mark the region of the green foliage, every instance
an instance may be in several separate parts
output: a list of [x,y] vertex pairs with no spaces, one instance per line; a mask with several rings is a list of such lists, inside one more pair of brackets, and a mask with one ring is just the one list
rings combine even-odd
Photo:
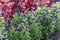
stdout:
[[[10,33],[8,32],[10,34],[9,37],[11,40],[31,40],[30,34],[27,29],[25,24],[24,23],[25,19],[23,19],[24,15],[23,17],[24,13],[22,16],[22,13],[19,17],[17,13],[16,12],[14,16],[13,14],[14,19],[12,19],[11,24],[12,25],[10,29]],[[13,24],[17,24],[17,26],[15,25],[14,27]],[[21,25],[20,23],[21,21]],[[15,28],[15,26],[16,26],[16,27]]]
[[5,29],[4,24],[4,18],[2,17],[0,17],[0,39],[4,38],[4,34],[3,36],[2,33],[4,30]]
[[[53,12],[51,12],[51,8],[47,8],[47,7],[40,7],[40,8],[39,7],[37,12],[37,18],[35,19],[42,24],[42,35],[43,35],[43,38],[42,39],[49,38],[51,34],[52,35],[52,33],[54,33],[55,29],[56,26],[55,26],[57,21],[58,21],[56,20],[57,18],[54,17],[58,15],[55,14],[55,11],[54,11],[55,9],[53,10]],[[41,8],[41,9],[40,8]],[[39,11],[40,10],[40,11]]]

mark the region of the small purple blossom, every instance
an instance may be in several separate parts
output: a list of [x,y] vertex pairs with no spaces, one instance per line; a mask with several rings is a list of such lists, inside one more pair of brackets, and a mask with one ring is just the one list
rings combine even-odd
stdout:
[[57,14],[60,12],[56,11],[56,15]]
[[14,19],[13,15],[11,18]]
[[20,14],[22,13],[18,12],[18,16],[20,16]]
[[19,26],[15,23],[12,25],[17,28]]
[[19,28],[19,31],[21,31],[25,28],[23,26]]
[[2,40],[5,40],[5,38],[2,38]]
[[17,23],[21,25],[22,25],[22,22]]
[[40,24],[42,27],[44,25],[41,21]]
[[32,18],[32,20],[35,20],[35,18]]
[[30,22],[30,18],[27,18],[28,24],[31,25],[33,23]]
[[26,15],[24,15],[24,18],[26,18]]
[[57,18],[57,16],[53,16],[56,18]]

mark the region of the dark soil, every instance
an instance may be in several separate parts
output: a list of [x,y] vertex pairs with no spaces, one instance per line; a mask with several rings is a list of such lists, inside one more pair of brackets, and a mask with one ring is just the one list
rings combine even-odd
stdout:
[[46,40],[60,40],[60,30],[56,31],[49,39]]

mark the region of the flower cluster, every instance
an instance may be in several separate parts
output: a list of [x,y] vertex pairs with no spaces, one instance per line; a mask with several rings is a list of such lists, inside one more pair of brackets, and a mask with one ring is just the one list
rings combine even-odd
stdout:
[[[36,11],[35,10],[36,16],[33,16],[35,15],[31,13],[33,12],[29,12],[28,15],[27,15],[23,13],[18,12],[14,14],[12,19],[11,22],[10,35],[11,36],[7,38],[11,38],[9,39],[13,40],[11,39],[15,40],[13,39],[24,40],[38,40],[45,39],[51,37],[49,36],[53,34],[51,33],[55,33],[53,32],[57,29],[58,23],[57,25],[58,21],[58,17],[59,19],[58,15],[60,12],[57,13],[56,11],[59,9],[52,7],[54,6],[50,7],[52,8],[48,7],[44,6],[46,7],[38,7]],[[26,36],[26,34],[27,34],[27,35]],[[19,37],[18,38],[18,36],[19,36]]]
[[[10,26],[11,25],[9,25],[12,18],[12,15],[16,12],[20,12],[27,13],[29,10],[33,12],[37,9],[38,6],[42,6],[47,3],[49,4],[51,2],[48,0],[43,1],[45,2],[38,2],[40,1],[36,2],[34,1],[36,0],[17,0],[19,1],[15,0],[0,0],[0,16],[4,16],[5,20],[5,25],[8,30]],[[36,16],[35,13],[34,15]]]
[[[2,9],[9,10],[7,11],[10,17],[13,13],[14,11],[15,13],[14,9],[15,10],[17,6],[18,8],[18,10],[25,11],[26,12],[30,9],[34,11],[36,8],[36,7],[41,6],[47,3],[51,3],[50,2],[49,0],[45,0],[44,2],[35,2],[35,0],[17,0],[19,1],[13,0],[0,0],[0,10],[4,10]],[[12,13],[11,14],[11,12],[12,12]],[[6,14],[6,13],[5,12],[5,14]]]

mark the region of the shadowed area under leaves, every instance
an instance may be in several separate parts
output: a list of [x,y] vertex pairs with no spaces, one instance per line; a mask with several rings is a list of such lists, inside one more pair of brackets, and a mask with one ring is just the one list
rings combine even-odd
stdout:
[[60,40],[60,30],[56,31],[49,39],[46,40]]

